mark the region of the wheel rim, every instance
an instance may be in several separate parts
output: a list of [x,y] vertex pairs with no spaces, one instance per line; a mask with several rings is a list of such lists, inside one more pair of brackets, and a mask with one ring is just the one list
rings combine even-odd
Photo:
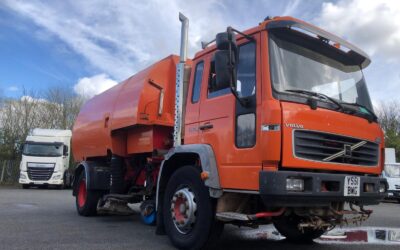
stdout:
[[195,196],[193,192],[189,188],[185,187],[176,191],[171,200],[171,214],[173,222],[176,228],[180,233],[185,234],[189,233],[192,229],[196,221],[196,215],[197,205],[195,201]]
[[83,207],[85,205],[87,193],[86,187],[86,183],[85,179],[82,179],[79,184],[78,191],[78,203],[79,207]]

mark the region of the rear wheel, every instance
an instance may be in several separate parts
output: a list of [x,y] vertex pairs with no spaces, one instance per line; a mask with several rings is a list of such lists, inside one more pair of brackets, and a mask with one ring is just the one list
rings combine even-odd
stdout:
[[200,178],[200,173],[199,169],[193,166],[184,166],[176,171],[172,176],[168,183],[165,193],[163,206],[164,222],[166,231],[173,245],[180,249],[196,249],[212,247],[216,242],[223,230],[223,224],[215,220],[215,202],[210,198],[208,189]]
[[97,214],[97,204],[101,194],[99,192],[92,190],[87,190],[85,172],[83,171],[80,176],[77,183],[76,201],[76,205],[78,213],[83,216],[93,216]]
[[279,231],[279,233],[286,237],[288,241],[299,243],[312,243],[314,239],[319,238],[326,230],[321,229],[317,229],[305,228],[301,231],[298,226],[302,218],[298,216],[292,215],[291,216],[287,216],[277,219],[274,223],[275,228]]

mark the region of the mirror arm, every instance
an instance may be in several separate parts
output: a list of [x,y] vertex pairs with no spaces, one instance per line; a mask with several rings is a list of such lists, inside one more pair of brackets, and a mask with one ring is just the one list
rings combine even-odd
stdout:
[[239,31],[235,29],[230,26],[226,29],[228,30],[229,33],[229,30],[233,31],[241,35],[247,39],[251,41],[255,41],[255,38]]
[[[249,103],[247,99],[243,99],[239,97],[235,86],[234,83],[233,74],[234,76],[234,67],[232,63],[232,44],[230,41],[229,46],[229,67],[231,72],[230,77],[230,88],[232,93],[238,101],[242,107],[247,107]],[[248,36],[242,33],[241,33],[229,26],[227,29],[228,34],[233,34],[233,31],[235,31],[239,33],[239,34],[243,34],[244,36]],[[236,39],[233,37],[228,37],[229,40]],[[233,53],[237,53],[236,51]],[[235,58],[237,58],[236,55]]]

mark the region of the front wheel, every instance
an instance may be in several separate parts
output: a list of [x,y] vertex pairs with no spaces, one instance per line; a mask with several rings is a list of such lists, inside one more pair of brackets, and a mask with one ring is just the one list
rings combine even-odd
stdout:
[[77,188],[76,197],[76,207],[79,214],[79,215],[86,216],[93,216],[97,214],[97,204],[100,198],[100,193],[93,190],[87,190],[85,172],[83,171],[79,177],[76,188]]
[[30,187],[30,185],[28,184],[22,184],[22,188],[25,189],[29,189]]
[[327,231],[323,229],[317,229],[305,228],[301,231],[298,226],[302,219],[301,217],[294,215],[290,216],[285,216],[277,219],[273,223],[278,232],[287,238],[288,241],[299,243],[312,243],[314,239],[318,238]]
[[163,206],[164,222],[166,231],[173,245],[180,249],[196,249],[212,247],[222,232],[223,228],[223,224],[215,220],[215,202],[210,198],[208,189],[204,184],[200,177],[200,173],[199,169],[193,166],[184,166],[179,169],[173,174],[168,183],[165,193]]

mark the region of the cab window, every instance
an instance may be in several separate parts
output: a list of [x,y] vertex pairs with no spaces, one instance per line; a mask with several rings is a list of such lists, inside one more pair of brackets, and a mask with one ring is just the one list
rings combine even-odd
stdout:
[[196,66],[194,78],[193,88],[192,95],[192,103],[196,103],[198,102],[200,97],[200,93],[202,78],[204,67],[204,63],[205,62],[201,61]]

